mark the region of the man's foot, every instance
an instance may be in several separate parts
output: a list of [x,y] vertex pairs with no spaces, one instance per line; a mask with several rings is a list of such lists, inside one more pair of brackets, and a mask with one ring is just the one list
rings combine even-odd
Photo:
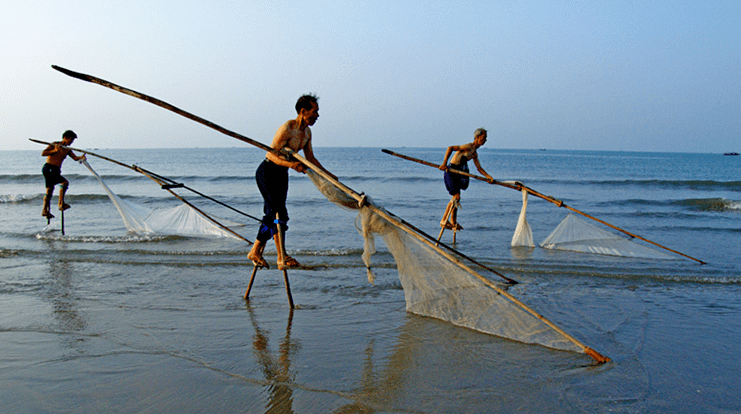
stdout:
[[252,261],[256,268],[269,268],[267,261],[263,257],[263,253],[266,243],[259,240],[256,240],[247,255],[247,258]]
[[292,268],[296,268],[301,266],[299,262],[295,259],[287,255],[286,254],[283,261],[278,261],[277,265],[279,270],[286,270]]
[[269,265],[267,261],[262,257],[260,257],[254,260],[250,259],[255,267],[259,269],[264,268],[269,269]]
[[55,217],[56,216],[52,215],[48,210],[41,213],[42,216],[48,219],[51,219]]
[[247,256],[248,259],[252,261],[253,265],[258,268],[258,269],[263,268],[269,269],[269,265],[262,255],[254,254],[253,252],[249,252]]
[[72,207],[64,202],[63,204],[59,206],[59,211],[64,211]]

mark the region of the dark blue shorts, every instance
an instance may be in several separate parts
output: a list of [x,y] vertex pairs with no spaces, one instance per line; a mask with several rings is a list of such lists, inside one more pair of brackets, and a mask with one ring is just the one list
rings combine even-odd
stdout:
[[61,167],[46,163],[45,163],[42,169],[42,173],[45,179],[46,188],[52,188],[56,185],[67,181],[61,174]]
[[[448,173],[448,171],[444,171],[444,182],[447,190],[451,196],[459,193],[463,190],[467,190],[469,183],[469,177],[454,173]],[[467,164],[459,165],[448,164],[448,168],[452,168],[461,171],[465,172],[469,172]]]

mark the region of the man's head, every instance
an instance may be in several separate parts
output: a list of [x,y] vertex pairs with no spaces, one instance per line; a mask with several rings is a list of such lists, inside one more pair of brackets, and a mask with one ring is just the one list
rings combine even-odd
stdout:
[[296,103],[295,108],[298,114],[303,116],[306,120],[309,125],[313,125],[316,121],[319,116],[318,111],[319,110],[318,103],[318,99],[315,95],[311,94],[306,94],[301,96]]
[[487,138],[487,131],[483,128],[478,128],[474,133],[474,141],[475,143],[479,143],[479,146],[483,145],[486,142]]
[[69,143],[73,142],[77,137],[77,136],[72,130],[68,130],[64,132],[62,136],[63,140]]

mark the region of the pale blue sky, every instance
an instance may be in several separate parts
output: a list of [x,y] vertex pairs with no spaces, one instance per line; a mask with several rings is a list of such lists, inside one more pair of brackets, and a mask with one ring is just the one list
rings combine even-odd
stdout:
[[469,142],[476,127],[489,129],[488,148],[567,149],[648,151],[717,152],[740,151],[741,111],[741,1],[633,1],[611,2],[573,1],[313,1],[49,1],[26,0],[5,4],[0,16],[2,63],[0,114],[1,149],[39,149],[27,139],[57,140],[65,129],[74,129],[80,138],[74,145],[84,148],[220,147],[247,145],[158,107],[105,88],[65,76],[51,68],[52,64],[96,76],[155,97],[268,145],[279,124],[295,116],[294,101],[306,91],[320,96],[320,118],[314,128],[315,146],[438,147]]

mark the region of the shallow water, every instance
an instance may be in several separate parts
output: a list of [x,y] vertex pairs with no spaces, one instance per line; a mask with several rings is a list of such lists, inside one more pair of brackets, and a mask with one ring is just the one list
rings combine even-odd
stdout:
[[[738,260],[741,161],[713,154],[677,154],[499,150],[481,149],[483,166],[497,179],[516,179],[571,206],[704,261],[704,266],[689,260],[647,260],[509,247],[522,200],[519,193],[473,181],[464,195],[459,218],[465,229],[457,235],[457,249],[521,282],[516,288],[525,302],[613,361],[596,366],[588,356],[507,340],[405,312],[404,297],[392,257],[378,241],[379,252],[373,258],[377,282],[369,285],[361,258],[362,239],[354,228],[354,213],[330,205],[302,175],[290,176],[288,251],[307,267],[289,272],[296,311],[289,311],[281,273],[274,269],[259,271],[248,303],[242,299],[252,268],[245,256],[248,246],[241,240],[129,235],[116,211],[88,171],[68,159],[62,170],[71,183],[63,237],[56,219],[49,228],[40,214],[43,187],[40,170],[43,159],[32,151],[0,151],[0,396],[8,412],[719,412],[739,412],[741,272]],[[347,186],[365,193],[397,215],[433,235],[448,199],[438,171],[385,155],[378,149],[318,148],[317,155]],[[259,150],[243,149],[103,150],[93,151],[168,176],[254,215],[261,216],[261,199],[254,184],[254,170],[263,154]],[[148,206],[175,206],[178,202],[147,179],[121,167],[89,157],[91,164],[120,196]],[[545,238],[567,213],[549,203],[531,198],[527,214],[537,242]],[[241,233],[252,241],[256,225],[193,196],[193,201],[215,215],[246,223]],[[443,156],[442,149],[393,149],[434,162]],[[274,247],[270,243],[266,259],[275,265]]]

